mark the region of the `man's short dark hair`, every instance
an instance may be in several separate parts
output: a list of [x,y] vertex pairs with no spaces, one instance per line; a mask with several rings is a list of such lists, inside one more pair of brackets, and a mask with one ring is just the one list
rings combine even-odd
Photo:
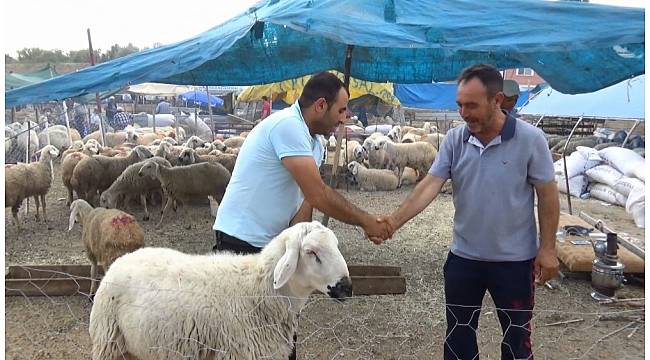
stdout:
[[466,82],[474,78],[478,78],[487,89],[488,96],[491,98],[495,96],[499,92],[503,91],[503,78],[498,70],[490,65],[486,64],[477,64],[464,69],[458,79],[457,84],[461,84],[462,82]]
[[334,74],[327,72],[321,72],[312,76],[305,85],[299,100],[299,104],[302,109],[309,107],[319,98],[323,98],[327,101],[328,109],[332,106],[340,89],[345,87],[344,86],[343,82]]
[[268,99],[268,97],[266,96],[262,96],[262,100],[265,101],[269,100]]

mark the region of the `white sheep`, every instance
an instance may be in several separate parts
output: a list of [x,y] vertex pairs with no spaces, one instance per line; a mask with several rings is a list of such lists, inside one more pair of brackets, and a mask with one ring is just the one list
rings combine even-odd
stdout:
[[388,132],[387,137],[392,141],[396,143],[397,143],[401,142],[402,136],[402,131],[400,125],[396,125]]
[[438,150],[444,139],[445,134],[436,133],[432,133],[434,134],[427,134],[422,136],[419,140],[420,141],[427,142],[431,144]]
[[[48,144],[48,133],[49,135],[49,144],[53,145],[60,151],[64,150],[71,147],[71,145],[68,136],[68,132],[66,127],[62,125],[54,125],[42,130],[38,135],[40,145],[43,146]],[[76,129],[71,129],[70,134],[72,141],[78,141],[82,139]]]
[[[158,179],[147,177],[139,176],[139,172],[145,161],[142,161],[128,166],[116,180],[112,183],[110,187],[101,194],[100,199],[100,206],[107,208],[116,208],[119,200],[125,197],[131,197],[135,196],[139,197],[141,203],[144,209],[145,214],[142,220],[146,221],[149,220],[149,213],[147,207],[147,195],[152,195],[158,192],[163,200],[161,184]],[[158,165],[170,168],[171,164],[167,160],[161,157],[154,157],[146,161],[155,161]]]
[[359,185],[361,191],[380,191],[395,190],[398,186],[400,181],[394,171],[386,169],[369,169],[357,162],[355,161],[348,164],[348,169],[354,178],[354,179]]
[[332,231],[317,222],[296,224],[280,233],[259,254],[237,255],[227,252],[210,255],[192,255],[165,248],[144,248],[121,257],[115,261],[104,277],[96,294],[90,316],[89,331],[92,344],[92,360],[134,358],[142,360],[201,359],[287,359],[292,349],[292,338],[297,328],[297,318],[312,292],[318,291],[340,301],[352,295],[351,282],[346,262],[338,248],[338,240]]
[[16,227],[21,231],[21,226],[17,215],[20,207],[24,199],[33,196],[35,200],[36,208],[36,220],[40,219],[39,207],[42,206],[44,222],[47,222],[45,196],[48,192],[51,186],[52,178],[52,168],[50,162],[59,155],[59,151],[53,146],[49,145],[38,151],[41,156],[39,161],[29,164],[21,163],[13,165],[5,165],[5,207],[11,208]]
[[82,229],[81,239],[91,264],[91,271],[90,275],[91,281],[90,296],[94,293],[96,288],[97,264],[102,265],[104,269],[108,270],[115,260],[124,254],[132,252],[144,246],[144,233],[141,227],[135,220],[133,216],[122,211],[114,209],[94,208],[84,200],[78,198],[70,206],[71,211],[68,231],[72,230],[74,223],[78,222]]
[[377,144],[384,149],[387,162],[389,168],[398,168],[398,177],[401,181],[402,175],[405,167],[410,167],[418,172],[418,180],[421,180],[426,174],[435,159],[437,152],[436,148],[431,144],[424,142],[406,143],[396,144],[386,140],[382,140]]
[[[226,188],[230,180],[230,172],[223,166],[219,164],[209,163],[202,163],[179,167],[167,168],[159,165],[153,161],[146,161],[139,171],[139,176],[148,176],[158,179],[167,198],[167,200],[157,227],[161,226],[165,215],[173,202],[179,203],[184,203],[193,198],[201,197],[205,198],[210,195],[219,202],[222,200]],[[191,226],[188,222],[187,227]]]
[[240,148],[243,144],[246,138],[245,138],[238,136],[233,136],[223,141],[223,144],[228,148]]
[[[372,136],[365,139],[362,146],[363,146],[368,163],[370,168],[380,169],[385,167],[385,153],[383,149],[377,145],[384,138],[383,135],[379,136]],[[388,139],[387,136],[385,139]]]

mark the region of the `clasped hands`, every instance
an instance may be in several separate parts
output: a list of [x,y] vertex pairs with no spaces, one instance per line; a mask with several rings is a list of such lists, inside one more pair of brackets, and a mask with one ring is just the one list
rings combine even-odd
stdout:
[[370,216],[363,222],[362,226],[366,235],[371,241],[377,245],[381,244],[384,241],[391,238],[397,229],[397,223],[395,219],[389,215],[384,216]]

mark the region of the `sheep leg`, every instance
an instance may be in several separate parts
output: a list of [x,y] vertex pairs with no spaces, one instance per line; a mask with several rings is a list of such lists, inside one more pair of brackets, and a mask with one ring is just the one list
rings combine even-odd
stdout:
[[172,203],[174,201],[171,196],[168,196],[167,201],[162,211],[161,217],[159,222],[156,227],[159,228],[161,227],[164,217]]
[[21,204],[19,202],[19,204],[11,208],[14,221],[14,223],[19,231],[23,230],[22,229],[21,225],[18,218],[18,214],[19,208]]
[[96,260],[91,260],[90,278],[91,284],[90,290],[90,294],[89,294],[92,298],[92,295],[93,297],[97,287],[95,281],[97,277],[97,264]]
[[149,215],[148,211],[147,206],[146,194],[141,194],[140,197],[141,202],[144,208],[145,215],[143,217],[143,221],[148,221],[149,219]]
[[66,205],[69,207],[70,206],[72,201],[73,201],[73,189],[71,187],[67,187],[66,185],[68,193]]
[[398,187],[399,189],[402,185],[402,176],[404,171],[404,167],[400,166],[398,166]]
[[47,222],[46,209],[45,194],[42,194],[41,197],[41,204],[43,212],[43,219],[46,224]]
[[37,196],[34,196],[36,211],[35,218],[37,222],[40,220],[39,207],[39,195],[35,195]]

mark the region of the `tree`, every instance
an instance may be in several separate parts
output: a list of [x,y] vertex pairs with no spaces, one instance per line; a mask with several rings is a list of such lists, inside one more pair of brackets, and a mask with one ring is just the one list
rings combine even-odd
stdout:
[[51,50],[46,50],[38,48],[25,48],[18,51],[18,61],[28,63],[60,63],[65,62],[69,59],[62,51],[57,49]]

